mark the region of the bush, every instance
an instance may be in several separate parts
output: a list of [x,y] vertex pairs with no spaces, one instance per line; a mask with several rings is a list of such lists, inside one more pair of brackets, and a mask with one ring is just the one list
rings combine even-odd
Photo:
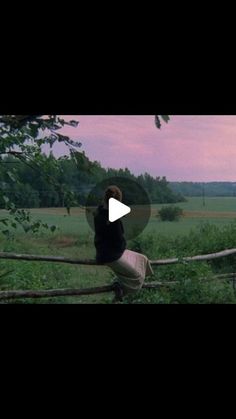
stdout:
[[174,284],[168,289],[164,287],[158,290],[149,290],[145,289],[133,294],[126,296],[124,300],[124,304],[199,304],[236,304],[236,297],[232,285],[225,281],[219,281],[211,279],[200,280],[199,278],[191,278],[180,281],[178,284]]
[[161,219],[163,221],[178,221],[181,216],[183,215],[183,211],[181,208],[174,206],[166,206],[168,207],[163,207],[162,209],[158,211],[158,215]]
[[[216,279],[214,275],[235,272],[236,268],[236,255],[226,257],[204,262],[181,263],[170,265],[158,266],[154,267],[155,277],[149,280],[163,282],[178,281],[176,284],[156,290],[150,290],[144,289],[135,294],[126,297],[124,303],[139,304],[236,304],[236,293],[232,286],[232,283],[225,280]],[[151,259],[165,259],[176,257],[181,259],[187,256],[191,256],[212,253],[232,248],[236,248],[236,221],[221,228],[209,223],[203,223],[189,233],[188,235],[175,237],[149,234],[143,234],[129,242],[129,249],[146,254]]]

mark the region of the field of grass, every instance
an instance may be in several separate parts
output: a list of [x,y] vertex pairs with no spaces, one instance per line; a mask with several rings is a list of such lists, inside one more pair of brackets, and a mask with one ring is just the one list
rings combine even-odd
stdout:
[[[159,209],[166,205],[152,205],[152,215],[144,233],[165,234],[175,236],[188,234],[190,230],[207,221],[220,227],[228,224],[236,218],[236,198],[228,197],[230,198],[205,198],[205,206],[203,206],[202,198],[189,198],[187,202],[176,204],[184,210],[184,217],[178,222],[161,222],[156,216]],[[79,235],[87,234],[94,235],[86,220],[85,213],[82,209],[77,208],[73,208],[69,218],[66,214],[66,209],[57,208],[55,209],[36,209],[32,210],[33,213],[49,223],[59,226],[61,232],[64,234]]]
[[[186,234],[193,228],[206,221],[216,224],[218,226],[226,225],[236,218],[236,198],[231,197],[227,198],[205,198],[205,206],[203,206],[202,198],[189,198],[188,202],[176,204],[184,210],[184,217],[178,222],[161,222],[156,216],[157,212],[165,205],[152,205],[152,214],[149,223],[144,232],[152,232],[158,234],[160,233],[174,236]],[[93,233],[86,220],[85,211],[80,208],[72,208],[71,213],[71,217],[67,215],[66,209],[62,208],[42,208],[38,209],[32,209],[31,211],[35,218],[39,218],[49,224],[53,224],[58,226],[61,234],[69,235],[77,237],[81,235],[87,234],[92,237]],[[0,214],[5,212],[0,210]]]
[[[19,231],[14,240],[8,241],[0,234],[0,251],[47,255],[57,255],[81,258],[95,258],[95,253],[93,242],[93,232],[87,223],[84,210],[76,208],[72,209],[71,216],[68,216],[65,209],[58,208],[32,209],[33,216],[51,224],[56,225],[60,228],[54,233],[43,233],[33,236]],[[111,283],[113,275],[108,268],[100,267],[73,266],[60,264],[0,260],[0,273],[8,270],[12,271],[7,278],[2,280],[0,284],[0,289],[36,289],[72,287],[79,288],[102,285]],[[162,222],[156,217],[157,211],[163,206],[157,205],[152,206],[152,216],[143,234],[150,233],[154,235],[163,235],[169,238],[185,235],[207,221],[220,227],[230,224],[236,217],[236,198],[206,198],[204,207],[201,198],[191,198],[185,203],[176,204],[184,209],[184,217],[178,222]],[[55,299],[57,303],[111,303],[112,295],[104,295],[85,297],[63,297]],[[34,300],[35,303],[56,302],[51,299]],[[0,215],[5,212],[0,211]]]

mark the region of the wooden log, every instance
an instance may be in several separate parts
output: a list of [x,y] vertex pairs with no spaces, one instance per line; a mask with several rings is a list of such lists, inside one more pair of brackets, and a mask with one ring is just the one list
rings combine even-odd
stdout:
[[236,273],[227,273],[225,274],[218,274],[213,277],[213,278],[218,279],[231,278],[235,277],[236,279]]
[[0,259],[17,260],[30,261],[51,262],[60,263],[64,263],[81,265],[97,265],[96,261],[92,260],[85,260],[69,258],[64,257],[60,256],[48,256],[24,254],[19,254],[4,252],[0,252]]
[[[0,252],[0,259],[18,260],[31,261],[50,262],[83,265],[96,266],[94,265],[100,266],[104,266],[97,264],[95,260],[87,259],[80,259],[68,258],[60,256],[48,256],[24,254],[19,254],[4,252]],[[183,262],[204,261],[216,259],[229,256],[236,254],[236,249],[228,249],[223,251],[215,253],[204,255],[199,255],[191,257],[175,258],[169,259],[151,260],[150,262],[153,266],[157,266],[175,264]]]
[[141,288],[144,289],[153,289],[163,287],[168,287],[172,285],[174,285],[180,282],[176,281],[170,281],[160,282],[156,281],[154,282],[148,282],[144,283],[143,287]]
[[46,298],[50,297],[69,296],[79,296],[106,293],[114,291],[114,285],[107,285],[107,286],[79,289],[64,289],[42,290],[18,290],[0,291],[0,300],[20,298]]
[[[79,296],[108,293],[111,292],[115,292],[115,284],[91,288],[77,289],[67,289],[33,290],[18,290],[0,291],[0,300],[12,299],[25,298],[46,298],[50,297],[71,296]],[[149,283],[145,283],[142,288],[148,289],[152,289],[169,286],[175,283],[173,282],[153,282]]]
[[[81,296],[99,294],[114,292],[116,291],[115,284],[110,284],[112,285],[108,285],[97,287],[78,289],[67,289],[33,290],[18,290],[0,291],[0,300],[16,299],[23,298],[44,298],[66,296]],[[142,289],[158,289],[162,287],[170,287],[180,282],[174,280],[172,281],[168,281],[162,282],[158,281],[152,282],[148,282],[144,283]],[[225,274],[212,277],[212,279],[227,279],[234,280],[235,277],[234,274]],[[200,278],[203,279],[208,279],[206,278]]]
[[229,249],[215,253],[203,255],[199,255],[191,257],[176,258],[160,260],[151,260],[150,263],[155,266],[156,265],[162,265],[175,264],[183,262],[193,262],[213,260],[216,259],[229,256],[236,254],[236,249]]

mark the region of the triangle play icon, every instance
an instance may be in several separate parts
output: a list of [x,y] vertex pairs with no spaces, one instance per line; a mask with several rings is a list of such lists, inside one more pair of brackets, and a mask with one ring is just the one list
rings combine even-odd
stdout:
[[109,209],[108,207],[109,213],[109,220],[110,222],[114,222],[119,219],[123,217],[131,212],[131,208],[127,206],[119,201],[113,198],[110,198],[109,201]]

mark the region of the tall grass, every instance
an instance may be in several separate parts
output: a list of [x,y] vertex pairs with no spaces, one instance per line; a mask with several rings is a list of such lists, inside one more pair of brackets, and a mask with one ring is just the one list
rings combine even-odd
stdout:
[[[211,219],[207,222],[203,219],[195,219],[187,218],[177,223],[163,223],[152,217],[148,226],[142,234],[128,243],[130,249],[146,254],[151,259],[191,256],[215,252],[229,248],[236,248],[236,223],[229,219]],[[203,262],[165,266],[155,268],[155,279],[162,281],[178,280],[178,284],[158,291],[142,291],[133,296],[127,297],[126,303],[205,303],[236,303],[233,287],[226,281],[216,281],[211,278],[217,273],[236,272],[236,256],[229,257],[208,262]],[[9,261],[0,259],[0,289],[43,289],[69,287],[80,287],[97,286],[111,283],[113,276],[109,269],[102,267],[92,267],[74,266],[50,263]],[[40,233],[34,236],[20,232],[13,240],[7,240],[0,236],[0,250],[8,252],[56,255],[83,258],[95,258],[95,252],[93,241],[93,233],[88,226],[83,214],[74,215],[70,217],[65,217],[61,214],[47,214],[47,209],[43,214],[44,220],[50,223],[59,225],[60,230],[52,234]],[[108,294],[88,297],[65,297],[37,300],[20,300],[16,302],[25,303],[111,303],[113,296]],[[232,211],[236,202],[235,198],[220,199],[221,203],[215,200],[215,210],[219,208]],[[212,198],[210,203],[206,202],[206,211],[213,200]],[[1,276],[1,275],[11,270],[11,274]],[[187,206],[193,203],[193,198],[190,203],[182,204]],[[197,198],[199,206],[201,200]],[[196,210],[196,201],[193,209]]]
[[[165,303],[188,304],[225,304],[236,303],[236,296],[232,284],[226,280],[219,279],[215,280],[215,275],[225,273],[236,272],[236,256],[233,255],[228,257],[202,262],[180,263],[176,265],[159,266],[154,268],[155,272],[155,279],[162,282],[169,281],[177,281],[177,284],[158,291],[141,291],[135,295],[126,298],[126,302],[131,303]],[[143,235],[130,242],[130,248],[134,250],[145,254],[151,259],[162,259],[174,257],[182,258],[186,256],[191,256],[216,252],[229,248],[236,248],[236,221],[222,228],[207,223],[191,231],[184,237],[180,236],[172,238],[167,236]]]

